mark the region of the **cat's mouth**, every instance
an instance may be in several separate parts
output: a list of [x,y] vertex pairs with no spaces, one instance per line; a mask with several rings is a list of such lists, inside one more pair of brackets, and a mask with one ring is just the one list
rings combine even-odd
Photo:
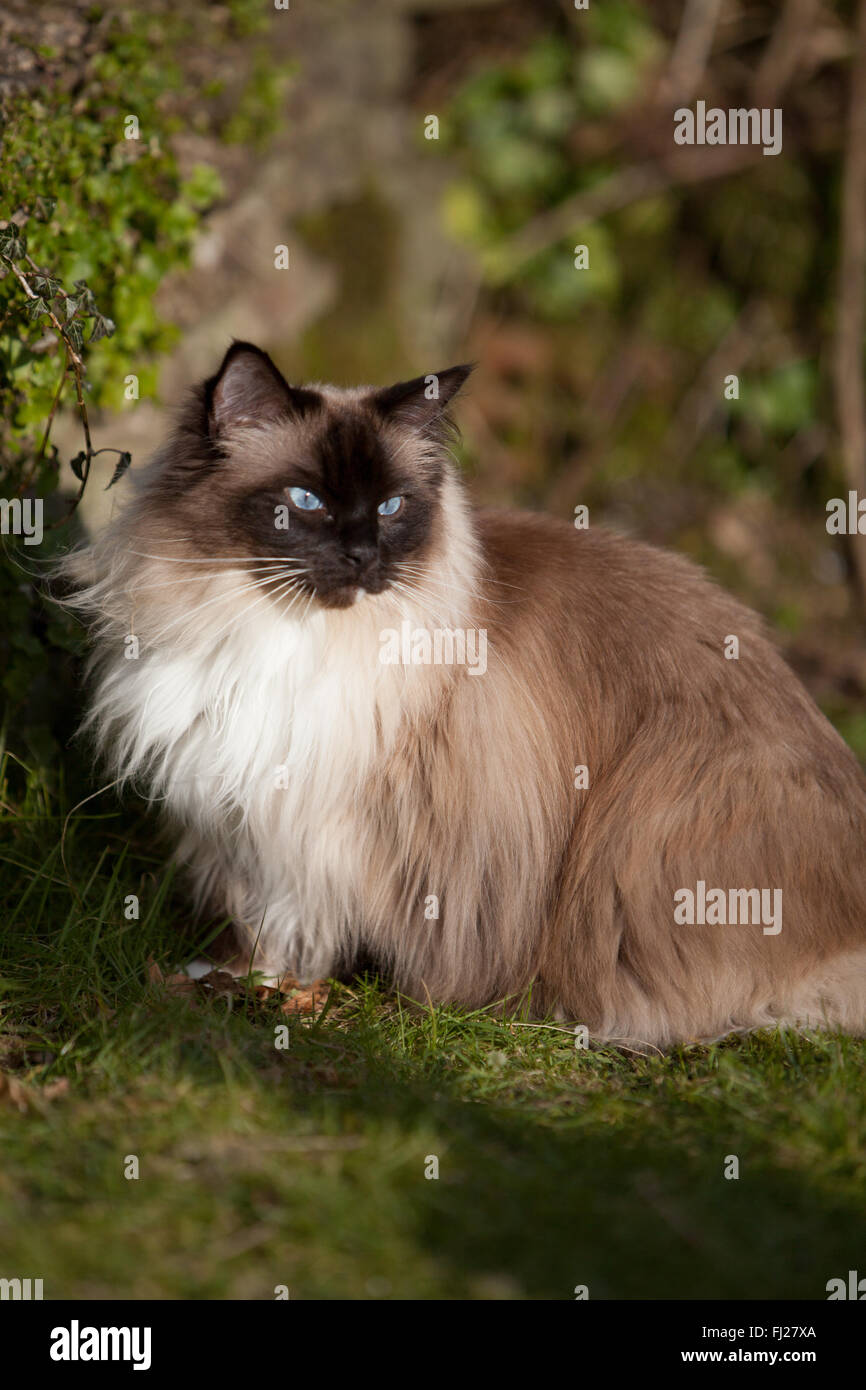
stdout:
[[[290,611],[304,611],[303,600],[308,600],[321,607],[332,609],[345,609],[353,606],[369,595],[378,595],[391,588],[391,579],[380,573],[370,573],[347,576],[343,574],[338,576],[294,573],[287,569],[274,575],[268,575],[255,587],[264,587],[279,604],[285,604]],[[301,599],[300,609],[295,608]]]
[[355,583],[326,587],[313,586],[317,601],[324,607],[341,609],[350,607],[364,599],[368,595],[380,594],[390,586],[386,579],[370,577]]

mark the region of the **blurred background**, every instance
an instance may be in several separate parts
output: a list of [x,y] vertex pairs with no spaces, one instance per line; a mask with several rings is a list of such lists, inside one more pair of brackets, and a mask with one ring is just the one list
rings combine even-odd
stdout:
[[[866,759],[866,538],[828,535],[825,504],[857,486],[865,468],[862,383],[866,120],[866,25],[856,5],[815,0],[594,0],[581,10],[569,0],[295,0],[284,10],[259,0],[206,5],[147,0],[134,6],[8,0],[0,17],[2,140],[0,191],[0,432],[6,496],[44,496],[56,525],[39,551],[6,547],[0,594],[7,620],[0,652],[9,739],[48,765],[69,734],[79,634],[44,606],[24,567],[103,522],[125,491],[111,476],[141,465],[166,432],[167,413],[191,383],[212,372],[233,335],[263,345],[292,379],[384,383],[471,359],[479,366],[459,411],[462,462],[477,500],[547,509],[566,518],[585,503],[593,524],[607,524],[688,554],[765,615],[794,666],[851,744]],[[677,146],[673,110],[701,99],[709,106],[782,108],[783,152],[765,157],[760,146]],[[78,375],[92,442],[85,439],[76,396]],[[576,246],[587,246],[588,266],[575,268]],[[724,395],[728,377],[738,377],[738,399]]]

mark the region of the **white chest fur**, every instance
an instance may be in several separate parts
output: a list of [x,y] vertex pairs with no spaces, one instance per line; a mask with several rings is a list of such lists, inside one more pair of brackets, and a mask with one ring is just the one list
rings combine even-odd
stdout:
[[[222,577],[227,599],[178,624],[170,642],[143,639],[138,659],[111,661],[99,685],[93,715],[118,772],[142,782],[184,828],[183,852],[203,895],[216,889],[227,910],[252,929],[262,926],[261,952],[284,964],[287,953],[305,974],[327,967],[334,954],[335,940],[355,914],[370,846],[364,842],[363,793],[375,763],[388,755],[409,703],[423,697],[425,672],[382,664],[380,632],[405,618],[407,605],[395,596],[365,597],[350,610],[316,612],[300,621],[267,602],[250,611],[232,595],[236,577]],[[225,619],[236,605],[237,621]]]

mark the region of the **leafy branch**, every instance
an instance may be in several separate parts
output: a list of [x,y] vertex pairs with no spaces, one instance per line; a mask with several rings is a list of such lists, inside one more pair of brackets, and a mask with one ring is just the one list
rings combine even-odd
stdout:
[[[21,477],[17,490],[19,495],[31,486],[48,448],[51,428],[70,374],[74,380],[75,400],[81,421],[85,447],[70,463],[80,487],[59,524],[65,523],[80,503],[88,481],[92,459],[100,453],[117,452],[120,460],[108,487],[121,478],[131,462],[131,455],[124,451],[108,449],[94,450],[85,399],[86,368],[83,355],[86,325],[91,324],[88,344],[113,335],[115,330],[114,322],[99,310],[91,289],[83,278],[74,282],[74,292],[67,291],[60,280],[35,262],[28,252],[22,222],[8,221],[0,230],[0,260],[17,282],[23,294],[21,308],[31,321],[47,320],[64,357],[62,373],[47,419],[39,451],[32,469]],[[24,224],[31,215],[43,223],[52,217],[55,199],[39,196],[30,211],[18,210]]]

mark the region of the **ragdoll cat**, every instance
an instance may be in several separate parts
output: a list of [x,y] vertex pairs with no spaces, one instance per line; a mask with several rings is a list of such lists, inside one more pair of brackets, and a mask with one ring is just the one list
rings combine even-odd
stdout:
[[232,918],[238,942],[234,969],[322,977],[366,954],[410,997],[477,1006],[530,999],[532,1011],[587,1025],[591,1037],[663,1046],[773,1023],[866,1030],[866,780],[856,761],[763,634],[760,622],[683,559],[594,527],[582,530],[542,515],[471,508],[447,451],[445,408],[468,376],[467,366],[386,388],[290,387],[264,352],[238,341],[194,398],[118,520],[66,563],[95,641],[95,687],[88,721],[115,777],[132,780],[165,809],[199,909]]

